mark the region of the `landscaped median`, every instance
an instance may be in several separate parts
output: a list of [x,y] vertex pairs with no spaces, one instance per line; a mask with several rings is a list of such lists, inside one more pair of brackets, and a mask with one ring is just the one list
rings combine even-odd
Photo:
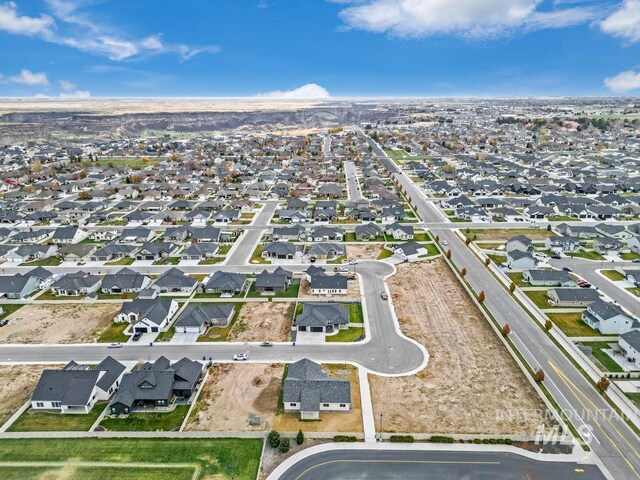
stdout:
[[144,439],[122,438],[58,438],[54,439],[22,439],[0,440],[0,478],[7,480],[24,480],[48,478],[80,479],[97,478],[104,480],[178,480],[219,479],[253,480],[257,477],[263,443],[262,439],[217,438],[213,439],[171,438],[152,438]]

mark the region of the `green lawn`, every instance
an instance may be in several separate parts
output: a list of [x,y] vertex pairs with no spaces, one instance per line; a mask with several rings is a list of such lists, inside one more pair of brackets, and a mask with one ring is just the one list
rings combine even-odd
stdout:
[[326,263],[329,264],[343,264],[347,258],[346,255],[342,255],[332,260],[327,260]]
[[[299,294],[300,286],[300,280],[295,279],[297,280],[293,280],[291,284],[285,291],[277,293],[273,295],[267,295],[276,298],[297,298]],[[252,283],[250,288],[246,296],[248,298],[260,298],[266,296],[261,293],[255,290],[255,283]]]
[[547,314],[550,320],[564,333],[569,337],[584,337],[601,336],[600,332],[591,328],[581,320],[581,313],[577,312],[573,313],[551,313]]
[[104,263],[106,264],[104,265],[112,265],[110,266],[117,265],[130,265],[134,263],[135,259],[131,257],[125,257],[120,259]]
[[548,217],[548,221],[552,221],[556,222],[558,221],[562,222],[571,221],[579,221],[579,219],[570,216],[564,215],[551,215]]
[[62,478],[73,480],[96,478],[103,480],[121,480],[140,479],[144,480],[169,479],[187,480],[192,478],[193,469],[171,468],[171,464],[198,464],[202,470],[199,479],[210,478],[231,479],[232,475],[237,480],[253,480],[257,477],[262,448],[262,439],[218,438],[214,439],[166,438],[139,439],[135,438],[116,439],[112,438],[57,438],[55,439],[22,439],[0,440],[0,462],[49,462],[62,461],[89,462],[138,462],[169,465],[157,469],[107,468],[65,469],[57,475],[42,476],[42,471],[35,466],[22,469],[12,468],[4,468],[11,476],[1,478],[25,479]]
[[23,304],[3,304],[2,306],[3,312],[0,316],[0,320],[1,320],[10,315],[25,305]]
[[223,262],[225,259],[225,257],[213,257],[202,260],[197,264],[200,265],[211,265]]
[[585,250],[574,253],[569,253],[568,256],[590,260],[601,261],[606,259],[601,255],[594,251],[583,251]]
[[90,166],[98,166],[105,167],[112,165],[115,167],[119,167],[128,166],[133,169],[139,169],[159,164],[164,159],[160,159],[151,157],[115,157],[111,158],[103,157],[96,162],[89,162]]
[[350,326],[347,330],[340,330],[337,334],[325,337],[326,342],[353,342],[365,335],[365,331],[364,327],[356,327]]
[[181,261],[181,257],[166,257],[161,259],[154,262],[153,265],[176,265]]
[[32,432],[61,431],[88,431],[99,416],[106,406],[106,402],[94,406],[90,413],[86,414],[66,414],[39,412],[32,412],[31,409],[26,410],[11,426],[8,430],[10,432]]
[[640,393],[627,393],[625,394],[636,406],[636,407],[640,409]]
[[538,308],[542,309],[546,309],[553,308],[548,302],[547,295],[547,290],[536,290],[534,291],[526,291],[524,292],[534,303]]
[[600,273],[609,279],[613,281],[620,281],[625,279],[625,276],[621,273],[615,270],[601,270]]
[[86,295],[74,296],[57,296],[52,293],[50,289],[38,297],[37,300],[59,301],[70,300],[81,300]]
[[111,294],[98,293],[96,297],[100,300],[106,300],[113,299],[111,300],[126,299],[133,299],[137,298],[138,294],[137,292],[131,292],[133,293]]
[[394,253],[391,250],[385,249],[384,248],[378,256],[377,259],[380,260],[392,257]]
[[249,263],[256,264],[269,264],[270,262],[262,257],[262,245],[258,245],[252,256],[249,261]]
[[612,372],[623,372],[624,370],[608,355],[601,350],[610,348],[609,345],[610,342],[582,342],[581,341],[582,345],[592,347],[592,355],[607,371]]
[[620,254],[620,257],[624,260],[632,261],[633,260],[640,259],[640,254],[635,252],[627,252],[629,253],[624,253]]
[[127,323],[116,323],[114,322],[109,328],[102,333],[98,339],[98,343],[114,343],[118,342],[123,343],[128,341],[130,337],[124,334],[124,330],[130,325]]
[[189,405],[178,405],[171,412],[161,413],[133,413],[123,418],[109,417],[103,419],[100,425],[111,431],[171,431],[180,427],[189,409]]
[[528,283],[523,280],[523,276],[522,272],[509,272],[508,275],[513,282],[518,286],[521,287],[528,286]]
[[159,332],[159,333],[156,338],[156,341],[168,341],[172,339],[172,338],[175,334],[175,327],[173,324],[168,330],[163,332]]
[[51,256],[53,257],[44,258],[20,264],[19,266],[58,266],[63,261],[59,257]]
[[[205,334],[197,338],[197,342],[222,342],[226,341],[228,336],[230,332],[237,320],[242,307],[245,303],[234,303],[235,308],[235,312],[233,317],[231,321],[227,327],[213,327],[209,328]],[[197,303],[192,303],[189,305],[196,305]]]
[[640,288],[634,287],[625,289],[634,295],[638,297],[640,297]]
[[355,303],[342,304],[347,307],[349,312],[349,323],[364,323],[362,305],[359,301]]

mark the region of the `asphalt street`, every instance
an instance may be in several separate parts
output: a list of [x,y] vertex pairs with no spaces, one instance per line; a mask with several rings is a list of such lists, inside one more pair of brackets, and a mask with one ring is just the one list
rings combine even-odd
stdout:
[[254,252],[257,245],[260,241],[264,232],[270,222],[279,202],[276,200],[265,201],[264,206],[251,225],[257,228],[247,230],[237,239],[230,252],[227,258],[226,263],[234,265],[242,265],[248,262]]
[[354,163],[350,161],[344,162],[346,180],[348,192],[349,201],[354,202],[363,200],[363,196],[362,196],[359,183],[357,177],[356,169]]
[[596,465],[587,465],[565,462],[543,462],[508,453],[425,451],[335,450],[310,456],[298,462],[283,474],[279,480],[413,480],[574,480],[605,480],[604,476]]
[[[511,331],[510,338],[525,360],[535,370],[541,367],[545,373],[544,384],[562,411],[570,417],[575,427],[591,431],[589,438],[591,442],[590,446],[617,480],[640,479],[640,440],[622,418],[614,411],[603,397],[520,306],[511,295],[489,272],[481,261],[473,254],[459,237],[452,230],[439,230],[438,234],[442,241],[447,241],[452,254],[452,259],[458,267],[467,269],[466,280],[476,292],[485,291],[485,304],[500,325],[509,324]],[[442,221],[441,215],[435,206],[425,200],[424,195],[408,176],[402,173],[374,141],[370,140],[373,150],[382,160],[387,169],[394,173],[412,198],[420,216],[425,223]]]

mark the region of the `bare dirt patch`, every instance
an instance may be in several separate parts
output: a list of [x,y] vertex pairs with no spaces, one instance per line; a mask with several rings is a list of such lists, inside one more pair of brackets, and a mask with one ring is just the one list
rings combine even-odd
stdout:
[[349,365],[327,365],[323,364],[323,369],[332,377],[336,378],[349,379],[351,385],[352,407],[350,412],[320,412],[320,421],[300,421],[300,414],[295,412],[287,413],[282,413],[276,416],[274,420],[274,429],[281,432],[297,432],[301,429],[305,432],[334,432],[355,433],[363,431],[360,389],[357,368]]
[[189,431],[269,431],[272,427],[280,392],[284,367],[278,364],[246,364],[240,365],[220,364],[212,369],[200,395],[198,402],[185,428]]
[[30,398],[43,370],[60,368],[56,365],[10,365],[5,366],[0,366],[0,378],[4,379],[0,384],[0,425],[4,424],[18,408]]
[[0,342],[7,343],[75,343],[92,342],[103,331],[111,325],[121,306],[120,304],[109,303],[89,305],[81,304],[40,304],[26,305],[9,316],[9,323],[0,330]]
[[347,250],[347,257],[351,260],[356,260],[377,259],[381,252],[382,252],[383,246],[382,244],[372,244],[354,245],[350,244],[346,246]]
[[431,355],[428,367],[413,377],[387,378],[369,375],[375,417],[384,412],[384,431],[436,433],[528,435],[534,433],[536,428],[543,420],[541,413],[544,404],[492,329],[443,260],[399,265],[397,274],[388,279],[389,285],[402,331],[425,346]]
[[[333,297],[339,299],[342,298],[348,298],[357,299],[361,298],[359,284],[358,279],[348,280],[347,287],[347,295],[336,295]],[[322,298],[326,298],[326,295],[313,294],[311,293],[310,282],[304,277],[302,280],[299,297]],[[328,272],[327,275],[334,275]]]
[[553,232],[550,232],[545,229],[539,229],[520,228],[516,229],[472,229],[471,233],[467,233],[465,228],[460,231],[466,236],[472,236],[475,234],[478,241],[501,241],[505,242],[511,238],[518,235],[524,235],[534,241],[541,241],[553,235]]
[[248,302],[243,305],[228,337],[228,341],[254,342],[259,341],[283,342],[291,340],[291,331],[294,303],[290,302],[266,302],[256,303]]

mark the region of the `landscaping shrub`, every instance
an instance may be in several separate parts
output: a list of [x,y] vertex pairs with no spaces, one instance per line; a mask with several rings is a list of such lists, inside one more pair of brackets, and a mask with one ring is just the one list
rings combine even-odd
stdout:
[[410,435],[392,435],[389,440],[393,443],[413,443],[414,441],[414,437]]
[[428,441],[431,443],[454,443],[455,440],[451,437],[434,435],[433,437],[432,435]]
[[268,436],[268,440],[269,444],[272,448],[277,448],[280,444],[280,434],[277,432],[272,430],[269,434]]
[[299,445],[303,444],[304,440],[304,435],[301,429],[300,429],[296,437],[296,443]]
[[336,442],[356,442],[357,438],[354,436],[341,435],[337,435],[333,437],[333,441]]
[[514,442],[510,439],[505,439],[504,442],[506,445],[512,445],[513,443]]
[[278,450],[279,448],[280,453],[287,453],[290,449],[290,440],[287,438],[282,438],[279,443]]

